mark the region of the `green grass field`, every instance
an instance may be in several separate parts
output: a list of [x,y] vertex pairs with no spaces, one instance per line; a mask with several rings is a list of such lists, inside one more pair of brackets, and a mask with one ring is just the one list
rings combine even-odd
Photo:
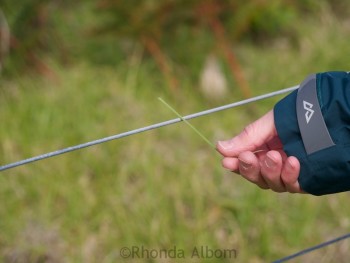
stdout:
[[[0,173],[0,259],[4,262],[248,262],[269,262],[348,232],[350,227],[349,193],[319,197],[304,195],[280,194],[262,190],[239,177],[241,176],[222,170],[220,156],[183,123],[173,125],[5,171]],[[229,96],[219,102],[210,102],[199,95],[198,88],[184,77],[175,97],[166,89],[161,76],[151,64],[123,61],[117,67],[93,65],[81,62],[68,67],[60,66],[48,58],[47,63],[55,70],[57,77],[49,80],[24,76],[0,82],[0,163],[5,164],[47,152],[141,127],[176,117],[156,99],[161,96],[184,115],[242,99],[233,83]],[[349,22],[340,22],[330,16],[324,16],[323,20],[298,25],[299,47],[293,47],[281,39],[268,46],[258,47],[237,44],[236,50],[254,94],[258,95],[299,84],[309,73],[333,70],[349,70],[350,39]],[[255,103],[253,115],[244,106],[195,119],[190,121],[214,143],[220,139],[228,139],[241,130],[245,125],[271,108],[281,96]],[[296,262],[347,262],[350,257],[348,240],[299,258]],[[133,246],[155,251],[176,249],[185,253],[185,259],[165,257],[123,259],[120,252],[123,247],[132,248]],[[202,246],[221,251],[231,249],[237,251],[234,258],[191,258],[193,250]]]

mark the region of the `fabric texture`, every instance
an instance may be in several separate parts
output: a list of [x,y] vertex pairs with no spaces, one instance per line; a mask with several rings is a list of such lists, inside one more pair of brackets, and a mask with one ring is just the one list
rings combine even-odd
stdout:
[[296,110],[296,103],[297,91],[293,92],[277,103],[274,108],[274,115],[276,128],[283,145],[285,153],[289,156],[296,156],[300,162],[301,166],[300,174],[298,179],[302,189],[307,192],[314,195],[322,195],[346,191],[350,190],[350,73],[346,72],[326,72],[316,74],[316,86],[318,99],[323,117],[331,137],[336,145],[307,155],[305,151],[298,124]]

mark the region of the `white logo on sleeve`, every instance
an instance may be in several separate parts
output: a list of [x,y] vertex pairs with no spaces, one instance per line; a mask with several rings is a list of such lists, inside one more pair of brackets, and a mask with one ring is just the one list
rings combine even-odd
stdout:
[[303,102],[303,106],[306,111],[305,114],[306,121],[308,124],[311,119],[314,113],[314,110],[312,110],[313,106],[314,105],[304,100]]

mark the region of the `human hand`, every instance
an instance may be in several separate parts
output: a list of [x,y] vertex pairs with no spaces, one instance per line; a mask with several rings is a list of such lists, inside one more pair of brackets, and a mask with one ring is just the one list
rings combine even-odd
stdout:
[[298,181],[300,168],[300,164],[297,158],[293,156],[288,157],[283,150],[283,146],[279,138],[275,127],[273,111],[270,111],[259,119],[249,125],[238,135],[227,141],[219,141],[217,144],[217,149],[224,157],[222,161],[223,167],[240,174],[246,179],[264,189],[270,189],[277,192],[303,193]]

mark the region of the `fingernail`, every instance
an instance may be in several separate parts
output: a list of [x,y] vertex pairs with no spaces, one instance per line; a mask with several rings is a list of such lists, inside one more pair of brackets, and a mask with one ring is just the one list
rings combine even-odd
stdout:
[[293,164],[290,160],[287,160],[285,166],[286,170],[289,172],[294,171],[295,170],[295,166]]
[[244,161],[240,159],[239,158],[240,163],[239,163],[241,168],[244,170],[247,170],[251,168],[252,166],[252,164]]
[[268,155],[270,154],[267,154],[265,159],[265,163],[268,168],[274,168],[277,164],[277,162],[270,156]]
[[218,141],[218,145],[223,149],[226,150],[232,149],[233,147],[232,143],[231,143],[228,141]]

